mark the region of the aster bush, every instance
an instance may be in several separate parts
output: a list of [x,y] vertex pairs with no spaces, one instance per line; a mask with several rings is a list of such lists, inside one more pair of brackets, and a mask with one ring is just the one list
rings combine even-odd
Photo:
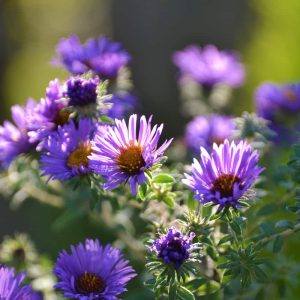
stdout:
[[[41,219],[39,224],[49,232],[49,247],[57,252],[56,259],[37,249],[29,236],[22,234],[5,237],[0,246],[0,300],[41,299],[51,300],[63,298],[87,300],[100,299],[177,299],[182,300],[205,299],[274,299],[298,299],[300,272],[296,258],[286,255],[285,247],[300,229],[300,173],[299,114],[300,104],[299,83],[263,83],[253,94],[256,112],[245,112],[240,116],[234,115],[234,90],[245,82],[245,68],[237,53],[212,46],[190,46],[174,54],[172,59],[178,70],[178,86],[182,99],[182,112],[189,120],[182,138],[170,138],[165,130],[168,124],[160,124],[156,115],[142,115],[130,78],[129,66],[131,57],[121,44],[104,37],[94,38],[82,43],[76,35],[59,40],[54,63],[70,72],[68,78],[52,79],[39,101],[29,99],[24,107],[16,105],[11,108],[12,121],[5,121],[0,127],[0,191],[16,209],[28,198],[41,202],[47,210],[56,212],[49,222]],[[64,231],[72,233],[61,241],[55,237]],[[298,247],[300,242],[291,240]]]

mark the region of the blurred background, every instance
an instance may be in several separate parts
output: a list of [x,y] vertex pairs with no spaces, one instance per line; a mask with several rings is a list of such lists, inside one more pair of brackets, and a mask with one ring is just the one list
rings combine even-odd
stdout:
[[[180,112],[180,94],[176,83],[177,72],[171,61],[172,53],[190,44],[204,45],[213,43],[222,49],[233,49],[239,52],[246,67],[247,76],[245,85],[235,92],[233,105],[236,115],[240,115],[243,110],[253,110],[252,98],[255,87],[264,80],[279,81],[292,81],[300,79],[300,0],[251,0],[229,0],[225,1],[211,0],[153,0],[149,1],[131,0],[116,1],[110,0],[0,0],[0,122],[10,117],[10,106],[14,104],[24,104],[27,98],[31,97],[37,100],[45,95],[45,89],[49,81],[56,77],[65,79],[69,73],[50,64],[55,54],[55,46],[60,38],[76,33],[83,42],[90,37],[106,35],[117,41],[121,42],[133,58],[131,67],[135,90],[141,104],[141,112],[147,115],[153,114],[155,121],[165,123],[165,136],[181,136],[186,121]],[[82,220],[81,225],[75,224],[59,231],[49,228],[49,224],[60,214],[60,210],[32,201],[26,201],[20,210],[9,210],[9,201],[0,201],[0,237],[17,231],[28,232],[41,252],[47,252],[54,259],[60,249],[87,237],[99,236],[104,232],[89,220]]]

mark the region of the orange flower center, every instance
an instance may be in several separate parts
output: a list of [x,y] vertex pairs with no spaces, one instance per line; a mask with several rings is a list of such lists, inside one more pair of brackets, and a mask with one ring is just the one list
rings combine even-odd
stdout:
[[82,143],[79,147],[72,152],[70,154],[67,161],[67,166],[70,168],[75,167],[79,168],[81,166],[87,167],[88,165],[88,157],[92,152],[90,143]]
[[240,182],[240,179],[236,176],[232,174],[220,174],[220,176],[214,180],[213,185],[212,191],[217,192],[219,192],[222,198],[227,197],[225,198],[232,196],[233,194],[233,192],[234,184]]
[[78,278],[76,282],[76,290],[80,293],[85,294],[83,295],[88,295],[91,293],[102,293],[105,289],[106,285],[103,279],[99,276],[95,274],[87,272],[86,272]]
[[130,175],[134,175],[138,173],[142,167],[143,167],[147,164],[146,163],[142,155],[142,150],[141,146],[132,144],[129,147],[122,149],[117,159],[117,163],[119,166],[121,170]]
[[54,122],[57,126],[61,126],[69,122],[69,120],[70,112],[65,111],[62,109],[60,109],[55,117]]
[[285,96],[287,97],[288,101],[293,102],[295,102],[297,99],[297,95],[292,91],[288,89],[286,90],[285,91]]

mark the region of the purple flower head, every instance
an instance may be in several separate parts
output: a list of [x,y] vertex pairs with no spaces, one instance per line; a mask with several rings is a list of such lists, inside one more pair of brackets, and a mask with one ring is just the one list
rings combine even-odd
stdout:
[[44,100],[43,97],[37,105],[35,109],[34,115],[29,119],[29,124],[30,130],[28,133],[31,142],[40,142],[36,150],[41,150],[43,147],[44,139],[56,131],[57,128],[67,123],[68,123],[70,113],[64,110],[66,104],[59,100],[63,97],[63,90],[59,80],[56,79],[50,82],[49,86],[46,90],[46,96]]
[[113,119],[120,119],[126,117],[129,113],[133,112],[137,104],[137,99],[133,94],[125,92],[119,92],[117,93],[112,95],[112,97],[104,101],[107,103],[109,103],[112,105],[110,108],[101,110],[103,111],[101,112],[105,114],[109,117]]
[[57,179],[61,181],[64,181],[74,176],[86,174],[90,171],[88,164],[88,157],[91,153],[91,141],[96,127],[90,119],[80,119],[77,128],[73,121],[63,126],[59,127],[57,131],[48,137],[44,144],[45,151],[41,155],[41,170],[43,171],[42,176],[48,175],[50,180]]
[[17,275],[16,276],[14,270],[15,269],[2,266],[0,268],[0,299],[7,300],[34,300],[34,296],[32,292],[31,286],[27,285],[26,285],[22,287],[21,284],[25,277],[25,273],[21,273]]
[[190,257],[190,252],[193,248],[192,241],[196,234],[192,232],[189,236],[184,235],[173,226],[168,229],[168,233],[164,235],[161,235],[159,239],[156,239],[150,249],[151,251],[156,252],[157,256],[163,260],[167,265],[173,265],[175,269],[177,269]]
[[220,115],[208,115],[204,116],[199,116],[195,117],[192,121],[187,124],[185,131],[185,141],[187,146],[194,152],[199,153],[200,147],[211,148],[214,143],[219,144],[223,143],[225,139],[229,139],[233,134],[235,127],[233,119],[229,117]]
[[69,99],[68,105],[71,106],[85,106],[91,104],[96,104],[98,94],[97,93],[97,87],[100,81],[96,78],[90,79],[77,78],[71,77],[72,78],[68,79],[65,85],[63,96]]
[[104,136],[96,133],[94,141],[92,144],[92,155],[89,157],[90,161],[89,167],[96,173],[105,177],[106,182],[101,188],[111,189],[119,185],[123,182],[129,180],[133,194],[136,195],[137,184],[141,184],[147,181],[145,173],[156,163],[160,161],[164,152],[168,147],[172,140],[166,141],[157,149],[158,142],[162,132],[163,124],[158,127],[156,125],[151,129],[151,116],[147,122],[145,116],[140,117],[140,123],[139,130],[137,130],[137,115],[131,115],[127,126],[124,120],[115,120],[115,126],[108,128],[107,134]]
[[193,190],[195,194],[195,198],[204,204],[210,202],[214,205],[219,205],[218,212],[220,212],[223,208],[232,206],[239,207],[239,200],[253,184],[256,178],[264,170],[256,164],[259,159],[259,155],[257,151],[253,151],[251,146],[244,141],[240,141],[237,145],[233,140],[230,145],[229,140],[225,140],[224,144],[219,145],[213,144],[213,150],[211,155],[201,146],[201,161],[194,159],[192,175],[185,174],[186,178],[182,181]]
[[77,36],[72,35],[68,38],[61,39],[56,49],[59,56],[58,62],[63,65],[74,75],[82,74],[90,70],[97,74],[102,79],[112,79],[116,78],[121,68],[127,65],[130,60],[130,56],[122,47],[120,43],[112,42],[106,37],[95,38],[87,40],[85,44],[81,44]]
[[202,85],[211,87],[217,84],[222,84],[234,87],[240,86],[244,81],[245,73],[244,66],[241,64],[237,55],[233,53],[219,50],[213,45],[208,45],[203,48],[193,45],[174,53],[173,60],[174,64],[178,67],[182,76],[191,78]]
[[255,96],[256,108],[258,115],[262,117],[271,121],[275,119],[278,114],[286,112],[289,113],[293,113],[300,112],[300,83],[290,84],[285,84],[281,85],[272,83],[263,83],[256,91]]
[[277,133],[275,141],[281,142],[284,141],[291,142],[295,141],[295,136],[293,133],[294,130],[299,130],[300,126],[299,120],[300,108],[300,83],[293,83],[278,85],[280,84],[269,83],[265,83],[257,88],[255,95],[256,110],[258,115],[270,121],[269,127]]
[[20,154],[30,152],[34,145],[30,143],[27,135],[28,131],[28,120],[32,114],[36,104],[32,99],[29,99],[24,107],[17,105],[12,106],[11,111],[13,120],[16,126],[8,121],[4,122],[3,126],[0,126],[0,163],[4,167],[8,167],[11,162]]
[[136,276],[132,267],[128,265],[128,261],[124,259],[122,253],[118,248],[114,248],[109,245],[103,247],[98,240],[86,240],[85,244],[80,243],[76,246],[71,246],[71,254],[63,250],[60,254],[55,266],[54,271],[59,280],[58,284],[54,287],[64,292],[64,296],[72,299],[89,300],[96,300],[100,299],[107,300],[115,300],[120,299],[116,296],[126,291],[126,285],[132,278]]

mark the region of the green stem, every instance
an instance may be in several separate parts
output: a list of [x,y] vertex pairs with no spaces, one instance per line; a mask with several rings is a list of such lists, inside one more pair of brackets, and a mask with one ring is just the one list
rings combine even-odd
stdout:
[[285,230],[285,231],[278,233],[272,235],[268,237],[266,237],[257,242],[257,244],[263,244],[267,243],[272,240],[275,239],[280,236],[281,237],[286,237],[300,230],[300,223],[298,223],[294,228]]

